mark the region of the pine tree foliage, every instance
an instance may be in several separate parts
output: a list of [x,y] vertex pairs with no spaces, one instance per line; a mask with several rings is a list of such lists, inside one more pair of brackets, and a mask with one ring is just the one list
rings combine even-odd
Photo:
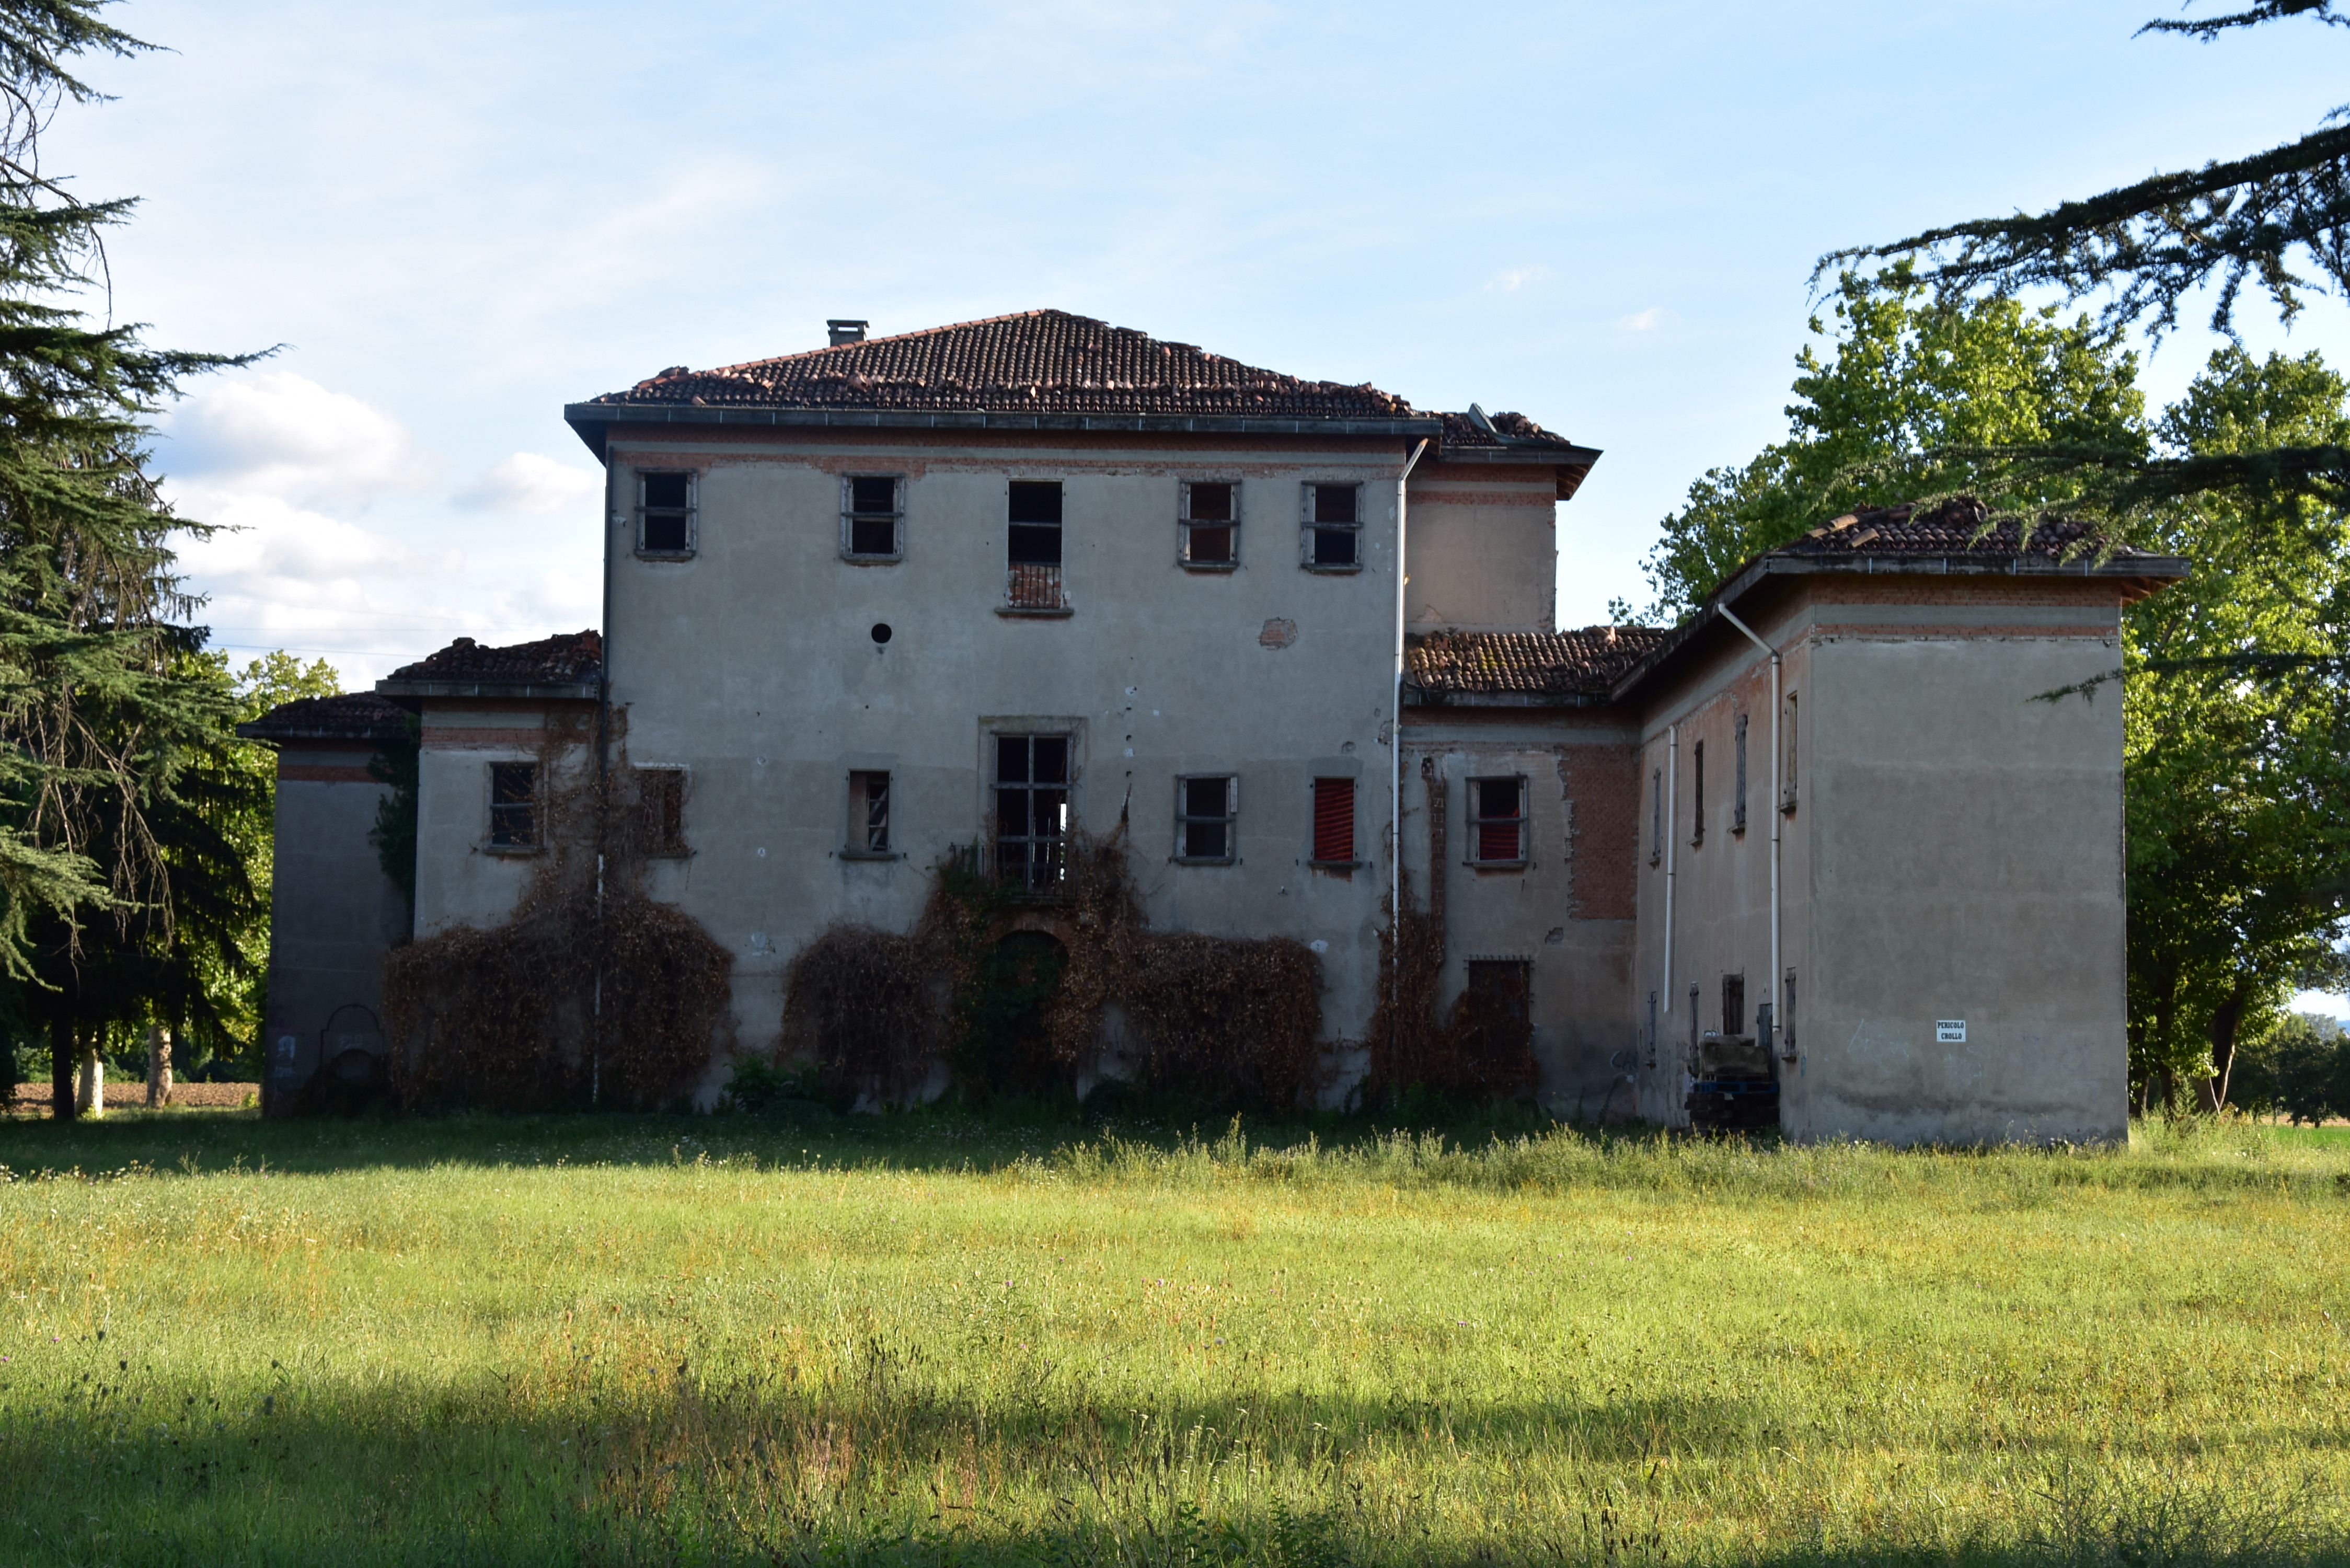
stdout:
[[[2073,299],[2111,289],[2100,323],[2111,328],[2150,319],[2158,337],[2176,326],[2180,305],[2207,286],[2218,286],[2210,324],[2232,335],[2235,312],[2247,284],[2266,291],[2285,320],[2299,314],[2312,269],[2338,290],[2350,292],[2350,126],[2334,125],[2257,154],[2168,172],[2037,213],[1981,219],[1932,228],[1897,241],[1842,249],[1821,259],[1814,279],[1865,261],[1900,258],[1925,260],[1918,276],[1944,292],[2011,294],[2047,286]],[[2350,26],[2329,0],[2265,0],[2249,10],[2206,19],[2161,19],[2139,30],[2181,34],[2207,41],[2242,27],[2297,16]]]
[[140,1011],[205,1009],[202,988],[184,984],[200,951],[220,961],[255,913],[255,878],[230,823],[255,805],[250,782],[217,766],[237,711],[226,672],[200,656],[204,633],[186,622],[196,607],[175,575],[172,536],[207,530],[172,514],[148,471],[148,421],[190,375],[247,360],[150,348],[137,327],[113,323],[103,236],[130,213],[130,200],[85,202],[41,165],[41,138],[57,110],[101,98],[73,68],[81,58],[129,57],[151,47],[99,19],[105,0],[0,0],[0,965],[28,986],[27,1009],[47,1014],[61,1114],[71,1113],[67,1084],[74,1051],[100,1043],[107,1027]]

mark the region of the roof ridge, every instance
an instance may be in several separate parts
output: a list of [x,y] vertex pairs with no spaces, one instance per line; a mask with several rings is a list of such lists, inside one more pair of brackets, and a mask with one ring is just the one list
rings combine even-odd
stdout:
[[1055,316],[1102,326],[1111,330],[1137,330],[1112,327],[1104,319],[1086,317],[1054,307],[1040,307],[991,317],[941,324],[929,327],[835,344],[689,372],[699,375],[712,375],[865,348],[874,346],[928,337],[954,330]]

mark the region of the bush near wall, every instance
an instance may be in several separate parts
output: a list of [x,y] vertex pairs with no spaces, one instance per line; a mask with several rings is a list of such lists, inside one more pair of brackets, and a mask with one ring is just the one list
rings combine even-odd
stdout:
[[[958,1086],[972,1096],[1067,1089],[1101,1052],[1113,1009],[1122,1023],[1118,1054],[1144,1086],[1188,1090],[1221,1102],[1287,1108],[1307,1103],[1323,1082],[1320,961],[1304,945],[1287,938],[1243,939],[1150,931],[1133,884],[1124,826],[1106,837],[1071,836],[1071,890],[1046,901],[1022,898],[978,871],[983,856],[966,849],[941,863],[923,914],[904,936],[842,924],[829,929],[795,959],[787,989],[784,1051],[817,1067],[830,1092],[902,1101],[942,1062],[952,1067]],[[1050,938],[1026,928],[1050,925]]]

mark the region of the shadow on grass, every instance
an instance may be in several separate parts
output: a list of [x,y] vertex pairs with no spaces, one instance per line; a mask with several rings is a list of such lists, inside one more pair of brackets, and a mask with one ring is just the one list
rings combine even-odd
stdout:
[[1970,1449],[1957,1491],[1914,1451],[1856,1467],[1813,1447],[1809,1467],[1755,1411],[1731,1404],[1451,1412],[1292,1397],[1245,1408],[1235,1400],[1145,1411],[1035,1399],[986,1410],[874,1386],[804,1398],[756,1384],[701,1387],[682,1369],[663,1393],[579,1390],[525,1412],[490,1391],[340,1394],[311,1401],[293,1380],[227,1402],[141,1383],[74,1385],[9,1414],[0,1477],[0,1551],[10,1563],[794,1563],[1230,1564],[1706,1563],[1849,1568],[1918,1563],[2151,1568],[2350,1563],[2340,1498],[2308,1482],[2211,1469],[2184,1475],[2174,1454],[2047,1446],[2027,1454]]
[[[1331,1113],[1280,1116],[1243,1116],[1202,1099],[1097,1093],[1089,1101],[998,1098],[978,1106],[953,1100],[882,1114],[839,1114],[814,1101],[786,1101],[768,1114],[601,1114],[403,1116],[379,1108],[356,1116],[265,1120],[255,1113],[112,1112],[103,1120],[68,1123],[20,1118],[0,1122],[0,1164],[20,1179],[77,1171],[93,1175],[139,1168],[188,1174],[264,1169],[290,1175],[451,1166],[652,1165],[748,1157],[765,1166],[852,1166],[917,1171],[994,1170],[1082,1144],[1111,1140],[1164,1151],[1229,1137],[1236,1125],[1258,1148],[1305,1144],[1334,1151],[1374,1145],[1399,1131],[1440,1137],[1454,1147],[1479,1147],[1497,1138],[1539,1137],[1566,1127],[1530,1104],[1503,1103],[1460,1106],[1435,1100],[1411,1106],[1409,1116]],[[1654,1128],[1586,1129],[1593,1137],[1653,1138]]]

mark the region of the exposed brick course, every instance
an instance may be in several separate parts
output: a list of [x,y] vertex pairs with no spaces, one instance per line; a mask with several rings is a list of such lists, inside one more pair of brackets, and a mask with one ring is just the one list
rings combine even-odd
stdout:
[[1558,776],[1569,804],[1572,825],[1570,848],[1573,889],[1569,903],[1570,919],[1632,920],[1637,909],[1637,867],[1641,787],[1638,745],[1580,744],[1556,747]]

